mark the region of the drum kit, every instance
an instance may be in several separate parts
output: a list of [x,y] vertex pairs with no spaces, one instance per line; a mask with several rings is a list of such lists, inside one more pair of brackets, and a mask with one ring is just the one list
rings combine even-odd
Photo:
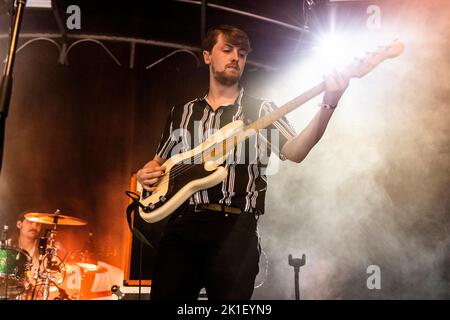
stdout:
[[[0,300],[70,300],[83,298],[82,287],[83,278],[92,271],[99,272],[100,267],[88,259],[89,254],[88,250],[74,251],[70,254],[66,253],[64,257],[60,256],[60,246],[56,240],[57,226],[82,226],[87,225],[86,221],[72,216],[62,215],[58,209],[55,213],[26,213],[24,216],[26,220],[52,226],[45,230],[45,235],[39,239],[39,253],[38,266],[33,265],[33,260],[29,253],[22,249],[12,246],[7,234],[8,227],[4,226],[0,243]],[[68,256],[71,263],[65,261]]]

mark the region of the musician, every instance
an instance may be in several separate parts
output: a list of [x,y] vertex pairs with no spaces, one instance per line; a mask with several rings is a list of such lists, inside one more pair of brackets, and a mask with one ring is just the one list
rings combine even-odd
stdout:
[[[264,202],[267,186],[265,172],[267,162],[262,155],[274,152],[283,160],[287,159],[297,163],[302,161],[322,136],[337,105],[349,82],[340,73],[334,73],[325,79],[325,92],[322,106],[308,125],[300,134],[296,133],[285,117],[273,123],[252,142],[246,141],[245,145],[238,145],[235,152],[225,162],[229,174],[224,181],[216,186],[196,193],[170,216],[160,242],[152,282],[151,299],[197,299],[200,291],[204,286],[209,300],[235,299],[246,300],[251,298],[258,269],[260,248],[257,227],[258,217],[264,213]],[[222,25],[208,30],[203,45],[203,56],[205,64],[209,65],[209,88],[205,96],[172,108],[160,143],[153,159],[137,172],[137,179],[146,191],[155,191],[154,185],[167,169],[161,165],[173,155],[191,149],[209,137],[212,130],[218,129],[235,120],[253,121],[276,109],[275,105],[271,102],[249,96],[239,82],[245,67],[247,56],[251,50],[248,37],[244,31],[228,25]]]
[[18,216],[16,223],[17,231],[17,238],[15,242],[15,246],[26,251],[29,255],[32,260],[32,268],[31,273],[34,274],[36,273],[39,266],[39,239],[41,235],[42,225],[41,223],[31,221],[25,218],[23,213]]

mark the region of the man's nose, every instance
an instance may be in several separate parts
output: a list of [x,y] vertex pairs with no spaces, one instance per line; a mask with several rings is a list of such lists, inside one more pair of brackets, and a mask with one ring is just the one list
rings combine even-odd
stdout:
[[233,61],[238,61],[239,59],[239,54],[238,49],[234,49],[233,51],[232,49],[232,57]]

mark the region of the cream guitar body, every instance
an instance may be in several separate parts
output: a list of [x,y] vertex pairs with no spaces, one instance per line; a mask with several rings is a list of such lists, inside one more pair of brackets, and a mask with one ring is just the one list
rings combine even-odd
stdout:
[[140,207],[140,215],[146,222],[153,223],[161,220],[168,216],[192,196],[195,192],[212,187],[222,182],[227,176],[227,170],[221,165],[225,160],[229,153],[233,151],[236,144],[242,134],[244,126],[242,121],[238,120],[228,124],[222,128],[194,149],[173,156],[163,163],[166,168],[165,173],[155,185],[157,189],[151,193],[144,191],[139,184],[138,190],[142,195],[140,201],[145,208]]

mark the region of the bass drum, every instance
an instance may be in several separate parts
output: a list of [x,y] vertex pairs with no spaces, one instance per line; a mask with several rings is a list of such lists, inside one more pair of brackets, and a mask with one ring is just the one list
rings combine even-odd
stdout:
[[24,250],[12,247],[4,247],[0,249],[0,299],[14,299],[25,291],[27,283],[27,273],[31,268],[32,260],[28,253]]

